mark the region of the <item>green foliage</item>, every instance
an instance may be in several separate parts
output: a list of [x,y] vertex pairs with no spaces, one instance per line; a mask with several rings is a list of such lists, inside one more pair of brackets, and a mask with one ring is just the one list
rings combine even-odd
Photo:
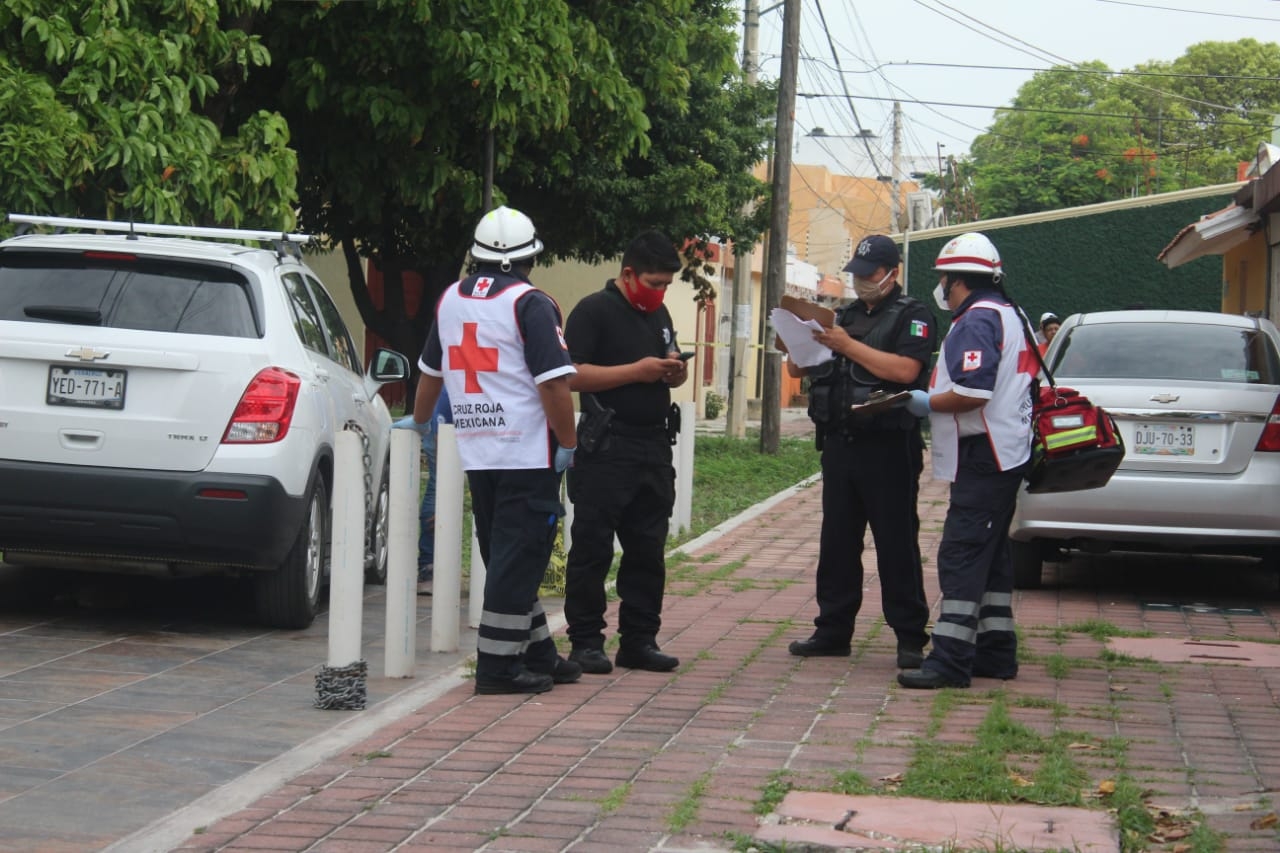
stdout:
[[[487,142],[493,151],[493,204],[506,203],[531,215],[550,256],[590,260],[614,257],[633,234],[656,224],[695,250],[713,235],[757,239],[768,207],[758,203],[747,216],[748,202],[762,200],[766,189],[748,170],[763,158],[769,136],[769,87],[746,88],[736,63],[736,5],[728,0],[649,0],[622,4],[593,0],[510,0],[500,3],[463,3],[441,0],[371,0],[358,3],[274,3],[259,28],[276,63],[249,77],[235,104],[240,112],[277,105],[288,120],[299,156],[301,225],[343,247],[350,265],[352,290],[366,325],[406,353],[419,351],[435,295],[457,275],[484,203]],[[402,269],[420,272],[428,284],[427,310],[408,318],[399,276]],[[384,304],[377,308],[366,291],[356,260],[371,256],[387,275]],[[703,296],[707,287],[696,266],[690,274]]]
[[717,418],[723,410],[725,405],[725,400],[721,395],[713,391],[707,391],[704,403],[704,409],[706,418],[711,419]]
[[0,160],[7,178],[0,190],[0,207],[12,211],[198,224],[292,228],[294,223],[296,158],[284,118],[267,106],[228,121],[225,97],[271,58],[259,38],[242,25],[265,3],[257,0],[132,3],[115,0],[7,0],[0,4]]
[[[1252,160],[1260,142],[1270,140],[1274,114],[1280,110],[1280,45],[1247,38],[1234,42],[1205,42],[1194,45],[1172,62],[1149,61],[1120,76],[1099,61],[1039,72],[1021,87],[1009,109],[998,110],[991,129],[974,140],[968,164],[977,218],[988,219],[1235,181],[1237,163]],[[947,204],[953,211],[960,203],[953,197]]]

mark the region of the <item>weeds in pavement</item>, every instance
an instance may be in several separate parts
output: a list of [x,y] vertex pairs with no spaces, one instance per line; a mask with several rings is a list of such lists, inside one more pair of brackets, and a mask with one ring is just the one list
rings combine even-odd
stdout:
[[707,771],[692,783],[685,797],[677,803],[668,822],[669,829],[673,832],[679,832],[686,828],[695,818],[712,775],[712,771]]

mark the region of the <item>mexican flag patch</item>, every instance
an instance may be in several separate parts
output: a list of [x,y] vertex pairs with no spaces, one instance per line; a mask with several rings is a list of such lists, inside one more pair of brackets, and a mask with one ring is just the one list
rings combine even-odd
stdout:
[[928,337],[928,324],[919,320],[912,320],[910,326],[910,335],[913,337]]

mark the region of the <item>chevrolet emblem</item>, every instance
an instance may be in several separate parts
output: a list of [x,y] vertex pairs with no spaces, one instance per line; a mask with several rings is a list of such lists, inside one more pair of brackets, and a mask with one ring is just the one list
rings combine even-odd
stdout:
[[83,362],[92,362],[98,359],[105,359],[109,357],[110,353],[105,351],[100,351],[90,347],[82,347],[80,349],[66,351],[65,357],[77,359]]
[[1160,403],[1170,403],[1178,401],[1180,399],[1179,395],[1167,393],[1159,393],[1148,398],[1152,401]]

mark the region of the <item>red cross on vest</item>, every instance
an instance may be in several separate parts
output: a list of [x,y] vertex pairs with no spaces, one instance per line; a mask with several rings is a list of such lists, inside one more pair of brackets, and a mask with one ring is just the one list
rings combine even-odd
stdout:
[[465,322],[462,344],[448,346],[449,369],[465,371],[465,393],[483,393],[478,379],[478,372],[496,372],[498,368],[498,359],[499,351],[497,347],[480,347],[476,337],[478,324],[474,322]]

